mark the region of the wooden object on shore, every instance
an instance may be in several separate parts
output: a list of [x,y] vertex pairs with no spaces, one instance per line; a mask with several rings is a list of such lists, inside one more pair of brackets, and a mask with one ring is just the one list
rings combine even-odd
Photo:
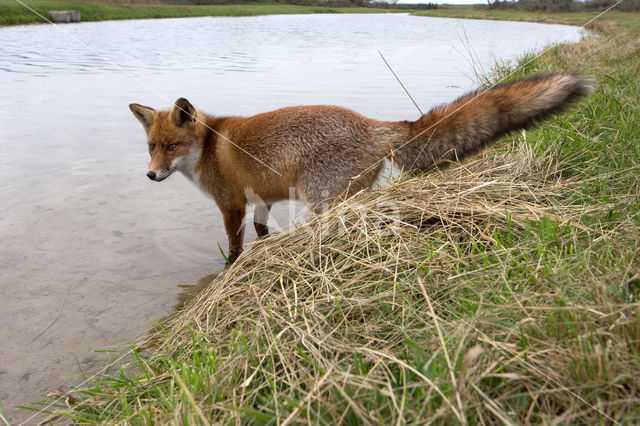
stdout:
[[58,23],[71,23],[80,22],[80,15],[79,11],[71,10],[66,10],[62,11],[48,11],[51,17],[53,22]]

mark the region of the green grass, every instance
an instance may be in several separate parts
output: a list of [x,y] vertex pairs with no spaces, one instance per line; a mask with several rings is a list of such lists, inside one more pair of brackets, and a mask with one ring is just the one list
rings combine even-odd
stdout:
[[[49,19],[48,10],[79,10],[82,21],[90,21],[184,17],[219,16],[248,16],[278,14],[344,13],[383,13],[394,12],[394,10],[356,7],[330,7],[300,6],[267,2],[261,2],[242,4],[216,5],[199,5],[189,6],[185,5],[139,4],[125,4],[101,2],[90,2],[79,0],[60,1],[54,0],[22,0],[28,6]],[[14,0],[0,0],[0,25],[8,25],[45,23],[43,19]]]
[[[540,58],[524,57],[524,68],[507,77],[513,79],[541,72],[570,71],[594,77],[595,93],[569,111],[533,130],[505,139],[498,147],[462,165],[417,178],[405,178],[390,188],[364,193],[299,229],[265,239],[212,283],[147,342],[153,349],[135,351],[133,362],[113,366],[108,374],[54,403],[55,413],[81,423],[145,424],[277,423],[298,422],[330,424],[392,423],[522,423],[609,424],[609,417],[626,425],[640,422],[640,388],[636,379],[640,366],[640,127],[640,39],[637,26],[615,15],[599,23],[600,38],[553,48]],[[401,224],[388,219],[390,205],[399,206]],[[498,66],[489,80],[495,81],[514,71]]]
[[[574,25],[582,25],[603,12],[601,11],[565,12],[554,13],[542,12],[533,12],[513,10],[496,10],[480,8],[458,7],[443,7],[443,8],[411,12],[413,15],[422,16],[451,18],[472,19],[497,20],[527,21],[532,22]],[[606,14],[605,20],[613,21],[628,28],[631,27],[639,28],[640,24],[636,13],[624,12],[620,12],[613,10]]]
[[10,425],[8,416],[5,412],[2,402],[0,400],[0,424],[5,425]]

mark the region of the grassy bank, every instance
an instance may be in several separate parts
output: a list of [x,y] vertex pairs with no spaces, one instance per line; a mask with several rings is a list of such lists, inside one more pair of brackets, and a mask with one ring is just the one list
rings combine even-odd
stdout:
[[[442,423],[609,423],[611,419],[631,425],[640,421],[640,389],[636,378],[640,367],[640,128],[640,31],[615,14],[598,23],[601,38],[553,48],[540,58],[523,57],[524,67],[508,77],[512,79],[541,72],[572,71],[594,77],[595,93],[570,111],[533,130],[505,139],[495,148],[463,164],[416,178],[407,178],[389,188],[364,193],[296,230],[260,242],[163,327],[150,343],[154,349],[136,353],[132,362],[57,400],[52,409],[82,423],[153,424],[270,423]],[[491,77],[494,81],[510,73],[501,68]]]
[[[445,7],[438,9],[426,10],[413,12],[412,15],[422,16],[469,19],[500,20],[522,21],[544,23],[575,25],[582,25],[601,13],[601,11],[552,13],[509,10],[496,10],[480,8],[454,7]],[[603,18],[596,21],[598,23],[605,21],[612,22],[616,22],[616,24],[627,28],[632,27],[638,28],[640,24],[637,13],[620,12],[613,10],[607,13]]]
[[[216,5],[195,5],[129,4],[75,0],[21,0],[40,14],[49,18],[49,10],[78,10],[83,21],[90,21],[184,17],[221,16],[249,16],[279,14],[343,13],[383,13],[394,12],[394,10],[356,7],[345,8],[333,7],[300,6],[268,2],[261,2],[242,4]],[[0,0],[0,25],[9,25],[45,23],[43,19],[14,0]]]

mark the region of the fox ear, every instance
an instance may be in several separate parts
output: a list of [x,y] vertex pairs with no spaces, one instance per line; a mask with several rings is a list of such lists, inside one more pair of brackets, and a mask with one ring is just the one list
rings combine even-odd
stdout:
[[197,114],[196,110],[193,106],[187,99],[183,98],[179,98],[175,103],[174,107],[172,108],[171,115],[172,122],[178,127],[183,127],[191,125],[195,123]]
[[140,122],[143,126],[147,133],[155,120],[155,110],[152,108],[133,103],[129,105],[129,107],[133,114]]

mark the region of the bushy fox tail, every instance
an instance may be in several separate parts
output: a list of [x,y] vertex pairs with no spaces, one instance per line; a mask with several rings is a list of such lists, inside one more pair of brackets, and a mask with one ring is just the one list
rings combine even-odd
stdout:
[[572,102],[590,93],[592,89],[587,80],[568,74],[547,74],[500,85],[487,89],[482,89],[463,96],[449,105],[440,106],[433,109],[416,121],[410,124],[408,138],[396,144],[393,155],[394,161],[407,171],[425,171],[443,161],[461,159],[476,152],[502,136],[512,131],[526,128],[562,110]]

